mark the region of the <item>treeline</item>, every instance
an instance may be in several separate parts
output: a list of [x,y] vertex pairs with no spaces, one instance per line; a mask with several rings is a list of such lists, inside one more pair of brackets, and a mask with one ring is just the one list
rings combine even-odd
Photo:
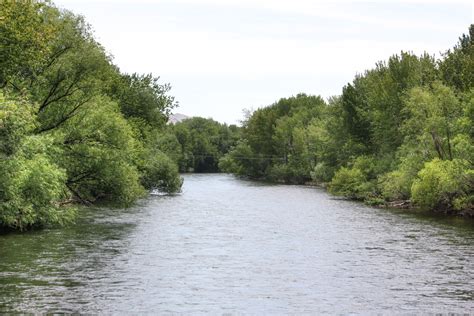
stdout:
[[182,186],[177,164],[162,149],[162,138],[170,110],[176,106],[174,99],[168,94],[170,87],[151,75],[121,73],[100,44],[95,41],[89,26],[82,17],[44,2],[26,1],[3,1],[0,7],[0,226],[21,230],[40,225],[61,224],[72,221],[77,210],[72,205],[77,202],[88,203],[104,200],[127,206],[150,190],[157,189],[174,192]]
[[22,230],[37,226],[70,223],[77,214],[76,203],[112,202],[118,205],[129,205],[152,189],[177,192],[183,184],[178,172],[216,172],[221,170],[252,178],[291,183],[317,182],[328,185],[330,192],[374,204],[411,203],[426,208],[473,213],[474,203],[474,47],[474,26],[439,61],[428,55],[418,56],[407,53],[393,56],[356,78],[344,87],[341,95],[326,101],[320,97],[301,94],[256,111],[245,120],[241,128],[216,122],[211,119],[192,118],[173,125],[167,125],[168,116],[177,103],[169,94],[170,86],[149,74],[128,74],[120,72],[102,46],[94,39],[90,27],[81,16],[57,8],[48,2],[4,1],[0,7],[0,226]]
[[330,99],[327,103],[320,97],[301,94],[294,97],[282,99],[271,106],[257,110],[243,123],[242,136],[237,145],[218,162],[222,170],[246,177],[291,183],[305,183],[311,181],[327,185],[331,193],[374,204],[411,205],[431,209],[474,214],[474,28],[471,24],[468,35],[463,35],[455,47],[449,50],[438,60],[427,54],[419,56],[403,52],[377,64],[375,68],[357,76],[343,88],[342,95]]
[[235,146],[240,138],[240,128],[235,125],[222,124],[213,120],[200,117],[193,117],[174,124],[168,125],[166,130],[159,138],[160,148],[178,164],[179,171],[185,173],[185,172],[208,173],[219,172],[218,162],[231,148]]

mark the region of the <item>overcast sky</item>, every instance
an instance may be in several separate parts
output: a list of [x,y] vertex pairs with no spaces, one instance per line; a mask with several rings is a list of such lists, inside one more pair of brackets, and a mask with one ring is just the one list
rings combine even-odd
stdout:
[[211,117],[222,122],[235,123],[242,119],[242,110],[269,105],[281,98],[302,92],[319,95],[325,98],[341,93],[343,85],[352,80],[355,74],[373,67],[375,63],[403,50],[420,54],[426,51],[437,56],[454,45],[461,34],[466,32],[473,21],[474,9],[472,0],[357,1],[257,0],[69,0],[57,0],[55,5],[85,16],[94,29],[96,38],[114,57],[114,62],[124,72],[152,73],[172,85],[171,94],[175,96],[180,105],[175,112],[193,116]]

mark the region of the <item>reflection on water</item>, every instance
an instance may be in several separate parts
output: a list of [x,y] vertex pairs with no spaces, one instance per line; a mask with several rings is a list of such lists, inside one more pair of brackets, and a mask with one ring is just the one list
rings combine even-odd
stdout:
[[183,194],[175,196],[152,196],[135,207],[127,210],[85,209],[77,225],[66,229],[57,229],[0,236],[0,311],[110,313],[124,312],[229,313],[327,313],[420,312],[469,313],[474,306],[474,229],[472,221],[369,208],[359,204],[333,198],[315,188],[297,186],[271,185],[239,180],[227,175],[186,175]]

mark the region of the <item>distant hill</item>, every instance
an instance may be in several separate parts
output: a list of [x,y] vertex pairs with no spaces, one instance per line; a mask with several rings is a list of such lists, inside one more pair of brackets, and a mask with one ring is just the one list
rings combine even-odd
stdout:
[[177,113],[174,114],[171,114],[168,121],[169,124],[175,124],[180,122],[191,117],[188,116],[183,114]]

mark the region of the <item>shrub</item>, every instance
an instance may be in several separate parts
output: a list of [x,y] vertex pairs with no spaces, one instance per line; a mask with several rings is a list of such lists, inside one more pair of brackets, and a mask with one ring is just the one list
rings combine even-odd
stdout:
[[379,177],[379,188],[380,186],[382,196],[387,200],[395,200],[408,199],[410,195],[411,185],[414,179],[404,170],[395,170]]
[[323,162],[319,162],[314,168],[313,171],[310,172],[311,178],[314,181],[318,183],[326,183],[330,181],[334,175],[334,168],[329,166]]
[[182,179],[180,178],[177,165],[165,154],[161,152],[157,152],[152,158],[148,159],[143,171],[142,174],[141,182],[144,187],[150,190],[157,189],[168,193],[177,192],[181,189],[182,183]]
[[39,154],[29,159],[18,157],[5,161],[1,165],[1,169],[4,171],[0,182],[0,225],[22,230],[32,226],[39,226],[59,224],[65,224],[73,220],[75,213],[75,209],[66,207],[60,208],[58,203],[67,197],[65,186],[66,176],[65,171],[59,168],[53,163],[43,154]]
[[268,180],[278,182],[283,182],[287,183],[290,182],[291,176],[292,176],[291,171],[288,165],[286,164],[275,164],[268,167],[265,173],[266,173]]
[[218,167],[220,171],[227,173],[242,174],[241,167],[230,155],[226,155],[222,157],[221,157],[218,164]]
[[378,182],[381,194],[386,200],[398,200],[402,199],[405,200],[410,198],[412,184],[418,173],[423,167],[423,157],[415,154],[410,154],[403,157],[397,169],[393,171],[383,174],[378,178]]
[[55,147],[51,138],[46,136],[35,136],[31,134],[36,124],[35,118],[32,114],[33,105],[6,100],[0,93],[0,225],[22,230],[29,227],[58,224],[64,224],[74,219],[75,209],[58,206],[69,197],[65,184],[66,180],[66,172],[53,161],[49,154],[57,152],[57,147]]
[[412,201],[419,206],[432,209],[455,209],[459,210],[465,207],[469,200],[473,192],[473,184],[474,182],[473,171],[468,169],[468,164],[466,161],[457,159],[451,160],[441,160],[437,158],[429,162],[425,163],[424,168],[418,173],[418,177],[413,183],[411,190]]
[[369,182],[364,174],[360,169],[356,168],[351,168],[341,167],[335,174],[332,180],[329,185],[329,192],[336,195],[344,196],[349,198],[361,200],[373,194],[375,188],[373,184]]

